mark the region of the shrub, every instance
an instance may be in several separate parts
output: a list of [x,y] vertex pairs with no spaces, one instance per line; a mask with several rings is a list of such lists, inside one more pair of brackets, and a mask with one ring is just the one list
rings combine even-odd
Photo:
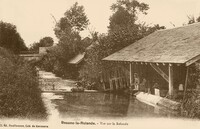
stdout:
[[200,119],[200,94],[198,90],[194,90],[196,91],[192,91],[192,92],[187,94],[185,98],[187,98],[183,101],[182,105],[181,114],[183,117],[193,118],[197,118]]
[[0,48],[0,113],[2,117],[12,117],[31,118],[46,118],[46,110],[43,103],[40,90],[38,86],[38,82],[36,70],[27,62],[13,55],[4,49]]
[[181,115],[184,117],[192,118],[196,118],[200,119],[200,88],[199,90],[200,86],[200,63],[198,62],[196,62],[191,68],[191,72],[192,72],[190,76],[192,76],[193,80],[191,81],[193,86],[192,87],[196,89],[194,91],[194,89],[190,92],[188,91],[184,98],[185,98],[182,103]]

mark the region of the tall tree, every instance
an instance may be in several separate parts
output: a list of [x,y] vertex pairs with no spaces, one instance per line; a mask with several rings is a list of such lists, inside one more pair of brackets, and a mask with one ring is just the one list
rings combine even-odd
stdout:
[[109,28],[108,26],[109,31],[108,35],[109,35],[111,41],[108,45],[112,48],[112,52],[114,52],[134,42],[142,37],[142,34],[138,31],[142,30],[140,25],[135,23],[138,18],[138,13],[141,12],[146,15],[146,11],[150,8],[149,7],[147,4],[141,3],[135,0],[119,0],[111,6],[111,10],[114,12],[110,19]]
[[114,12],[110,19],[109,28],[108,26],[109,31],[108,36],[109,36],[111,41],[110,40],[109,46],[112,48],[113,52],[117,51],[130,44],[131,44],[145,36],[159,29],[164,29],[165,27],[157,25],[155,25],[152,27],[149,26],[144,23],[140,23],[136,22],[138,20],[138,16],[139,14],[143,14],[146,15],[149,8],[149,7],[147,4],[138,2],[137,0],[119,0],[111,6],[111,10]]
[[[62,57],[63,55],[66,61],[67,61],[75,55],[81,51],[81,37],[79,33],[79,32],[84,30],[87,26],[89,23],[89,21],[84,11],[84,7],[83,6],[79,6],[77,2],[71,7],[71,8],[64,13],[64,17],[61,18],[55,29],[55,33],[59,40],[58,46],[59,46],[62,48],[63,52]],[[69,56],[66,56],[67,55]]]
[[53,38],[51,37],[47,37],[49,36],[45,37],[39,40],[41,41],[37,42],[36,42],[32,44],[29,50],[31,51],[35,51],[37,54],[39,51],[39,47],[49,47],[53,46],[54,42]]
[[111,10],[115,13],[110,17],[110,23],[109,28],[111,31],[113,31],[111,30],[115,28],[115,26],[123,26],[129,24],[135,24],[135,22],[138,18],[138,13],[141,12],[144,14],[148,14],[146,12],[149,8],[149,6],[147,4],[138,2],[137,0],[119,0],[111,6]]
[[71,7],[71,8],[64,13],[64,17],[61,18],[59,22],[56,26],[55,31],[55,35],[59,38],[67,33],[71,33],[73,31],[78,31],[76,32],[82,31],[86,28],[89,23],[89,21],[84,11],[84,7],[83,6],[79,6],[77,2]]
[[28,49],[27,48],[24,42],[19,33],[18,33],[15,25],[1,21],[0,22],[0,47],[3,47],[10,50],[16,54],[20,53],[20,51],[24,51]]
[[86,56],[85,63],[83,67],[80,72],[80,77],[84,80],[91,82],[97,82],[98,84],[98,79],[104,71],[106,71],[115,66],[111,66],[111,64],[107,63],[103,63],[102,60],[105,57],[117,51],[130,44],[131,44],[145,36],[155,31],[160,29],[164,29],[165,27],[159,25],[149,26],[144,23],[137,23],[138,18],[138,14],[140,13],[147,14],[146,12],[149,8],[148,4],[137,2],[139,1],[133,0],[119,0],[111,6],[111,10],[115,13],[110,17],[110,23],[108,29],[108,35],[101,35],[100,37],[96,38],[95,38],[99,43],[94,45],[91,49],[87,50]]
[[65,74],[69,74],[75,72],[76,69],[73,69],[67,62],[77,54],[83,51],[83,49],[82,45],[83,45],[80,34],[79,33],[85,29],[89,23],[89,21],[84,11],[84,7],[79,5],[78,5],[77,1],[71,8],[64,13],[64,17],[62,17],[56,25],[54,31],[56,36],[59,40],[59,41],[56,47],[48,53],[52,55],[47,57],[55,57],[54,63],[55,62],[54,72],[55,72],[60,75],[62,75],[69,76]]

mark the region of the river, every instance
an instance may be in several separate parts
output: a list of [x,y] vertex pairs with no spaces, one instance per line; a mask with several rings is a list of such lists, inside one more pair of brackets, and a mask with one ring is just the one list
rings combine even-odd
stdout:
[[67,118],[74,119],[78,120],[82,118],[101,118],[108,119],[113,118],[111,119],[118,118],[135,118],[142,117],[149,118],[168,117],[172,118],[178,116],[177,112],[170,111],[166,109],[159,107],[149,105],[142,102],[141,102],[135,98],[134,97],[121,95],[108,93],[43,93],[42,95],[46,106],[48,110],[49,118],[49,119],[54,118],[60,118],[65,119]]
[[[90,119],[97,118],[109,119],[120,118],[139,118],[137,117],[144,118],[156,118],[160,117],[164,118],[168,117],[172,118],[178,116],[177,112],[170,111],[166,109],[156,106],[152,106],[139,101],[135,97],[131,96],[109,93],[97,93],[99,92],[89,93],[84,92],[82,93],[70,93],[71,88],[75,87],[75,82],[71,80],[64,80],[55,76],[54,74],[48,72],[40,71],[39,76],[40,74],[41,88],[43,92],[42,97],[48,113],[49,114],[48,118],[52,120],[61,118],[68,119],[66,118],[74,119],[78,120],[82,118],[92,118]],[[51,85],[53,81],[53,86]]]

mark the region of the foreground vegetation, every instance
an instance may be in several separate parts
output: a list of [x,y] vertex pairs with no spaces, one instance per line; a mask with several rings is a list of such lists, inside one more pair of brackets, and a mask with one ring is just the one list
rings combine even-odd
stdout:
[[192,90],[188,92],[185,92],[183,100],[181,103],[182,104],[181,107],[181,116],[189,118],[198,119],[200,119],[200,63],[198,62],[197,62],[192,66],[190,67],[192,71],[193,80],[191,81],[193,84],[195,88],[195,89]]
[[181,116],[188,118],[199,119],[200,119],[200,92],[197,90],[193,91],[191,93],[187,93],[187,94],[185,98],[182,103],[181,112]]
[[30,63],[26,62],[10,52],[3,48],[0,48],[0,113],[1,117],[22,118],[42,118],[40,119],[46,118],[46,110],[43,103],[40,90],[38,86],[38,82],[36,70],[34,68]]

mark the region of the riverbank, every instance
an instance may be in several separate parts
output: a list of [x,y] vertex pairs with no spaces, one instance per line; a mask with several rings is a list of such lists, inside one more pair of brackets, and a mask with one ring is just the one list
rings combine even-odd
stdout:
[[36,72],[36,70],[32,64],[32,63],[25,60],[21,59],[16,55],[5,49],[0,47],[0,117],[3,118],[14,118],[35,119],[45,119],[47,114],[41,97],[41,92],[38,85],[38,80]]

